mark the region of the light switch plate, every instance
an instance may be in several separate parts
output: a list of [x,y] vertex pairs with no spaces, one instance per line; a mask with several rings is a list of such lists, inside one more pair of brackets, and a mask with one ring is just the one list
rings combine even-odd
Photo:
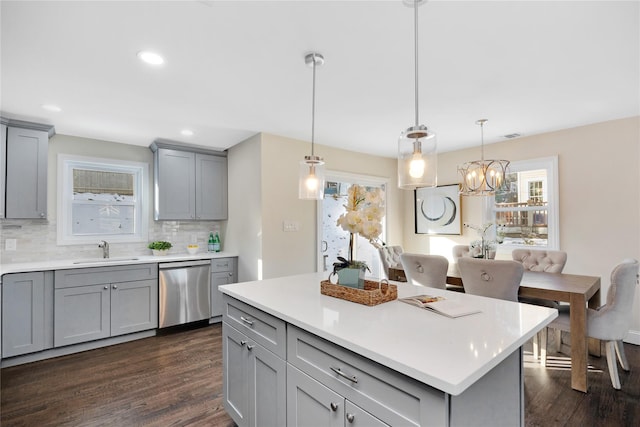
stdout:
[[286,232],[295,232],[299,231],[299,222],[294,220],[284,220],[283,223],[283,231]]
[[6,239],[5,244],[5,250],[8,251],[16,251],[17,249],[17,239]]

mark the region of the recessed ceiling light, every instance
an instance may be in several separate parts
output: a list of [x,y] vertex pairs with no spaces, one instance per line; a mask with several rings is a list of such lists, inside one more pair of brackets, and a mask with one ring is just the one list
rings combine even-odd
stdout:
[[161,65],[164,63],[164,59],[158,54],[153,52],[147,51],[140,51],[137,55],[140,60],[151,65]]
[[62,110],[59,106],[52,104],[44,104],[40,106],[46,110],[52,112],[61,112]]
[[181,134],[185,136],[193,136],[194,134],[193,130],[185,129],[181,131]]

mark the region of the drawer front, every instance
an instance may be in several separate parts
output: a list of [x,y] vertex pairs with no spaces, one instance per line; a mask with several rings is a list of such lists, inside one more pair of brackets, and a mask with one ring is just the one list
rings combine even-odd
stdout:
[[343,348],[290,325],[287,336],[287,362],[340,394],[377,418],[390,425],[416,426],[425,425],[446,425],[446,408],[448,399],[443,392],[423,384]]
[[123,266],[93,267],[63,270],[55,270],[54,285],[56,289],[98,284],[111,283],[118,283],[142,280],[157,279],[158,275],[158,266],[155,262],[150,264],[128,265]]
[[233,272],[235,262],[235,258],[220,258],[216,259],[211,259],[211,273],[220,272],[225,272],[229,271]]
[[235,299],[223,294],[224,313],[223,311],[223,321],[227,323],[246,335],[250,339],[255,341],[284,360],[286,356],[286,325],[284,321]]

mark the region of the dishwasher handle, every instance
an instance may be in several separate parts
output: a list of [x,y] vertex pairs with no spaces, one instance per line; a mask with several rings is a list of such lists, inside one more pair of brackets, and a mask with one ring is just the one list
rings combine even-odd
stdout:
[[199,266],[203,266],[212,264],[210,260],[197,260],[193,261],[181,261],[177,262],[159,263],[159,269],[168,269],[179,268]]

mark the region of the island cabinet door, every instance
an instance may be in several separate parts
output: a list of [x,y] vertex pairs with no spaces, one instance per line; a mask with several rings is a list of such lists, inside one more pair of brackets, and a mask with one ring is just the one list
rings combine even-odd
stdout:
[[107,338],[110,334],[110,286],[106,284],[56,289],[54,299],[55,308],[54,313],[54,346],[58,347],[98,339]]
[[345,400],[345,419],[346,421],[345,425],[349,427],[388,427],[390,426],[348,400]]
[[287,370],[287,427],[332,427],[345,426],[345,399],[341,396],[289,364]]
[[249,364],[248,360],[249,356],[246,347],[248,341],[246,336],[227,324],[223,322],[223,382],[224,408],[237,425],[239,427],[249,427],[249,386],[248,382],[249,374],[248,370]]
[[157,328],[158,324],[158,284],[157,280],[142,280],[129,282],[111,284],[111,336],[116,336],[151,329]]
[[250,426],[286,426],[286,362],[278,357],[268,350],[252,341],[248,341],[246,348],[249,354],[249,402]]

